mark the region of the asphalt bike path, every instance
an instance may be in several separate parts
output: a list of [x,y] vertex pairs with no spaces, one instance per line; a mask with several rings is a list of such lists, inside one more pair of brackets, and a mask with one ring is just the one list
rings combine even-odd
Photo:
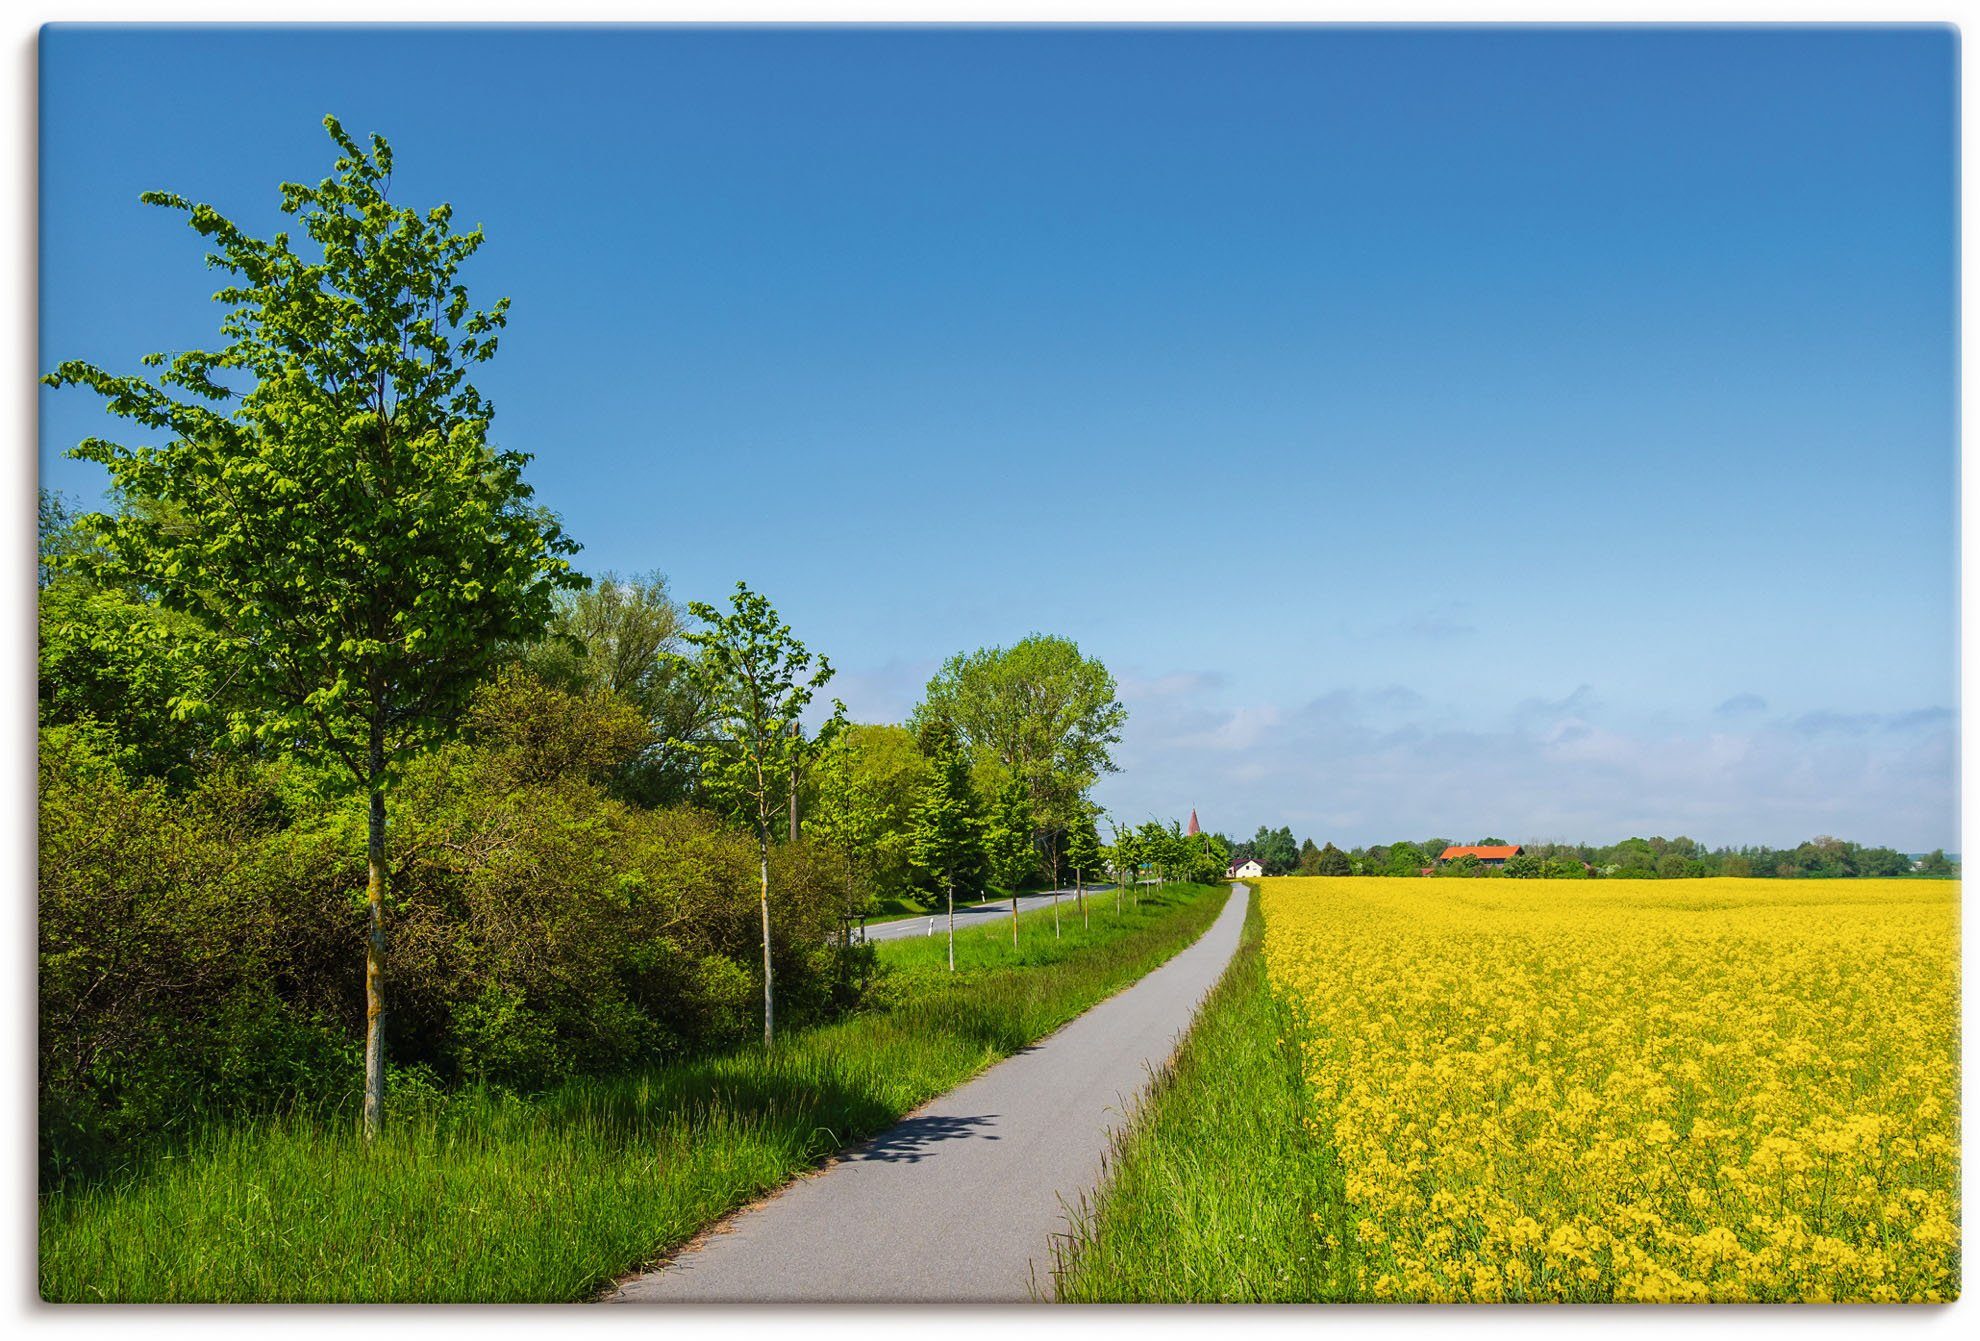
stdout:
[[[948,912],[944,909],[931,914],[868,924],[863,930],[864,940],[874,942],[921,936],[946,936]],[[1011,914],[1010,900],[1006,899],[960,905],[955,910],[955,928],[958,934],[969,928],[1008,918]],[[1019,905],[1021,914],[1050,908],[1053,902],[1053,891],[1020,896]],[[1057,891],[1061,917],[1078,917],[1077,891],[1071,887]],[[1104,889],[1111,905],[1112,886],[1087,886],[1083,894],[1090,903],[1096,896],[1096,888]],[[855,928],[855,939],[860,939],[860,930]]]
[[1202,999],[1220,978],[1237,947],[1251,893],[1235,884],[1226,905],[1205,935],[1131,986],[810,1175],[716,1226],[666,1264],[623,1283],[609,1301],[638,1303],[803,1302],[1021,1302],[1050,1295],[1053,1239],[1070,1229],[1069,1210],[1095,1197],[1108,1144],[1155,1073],[1166,1065]]

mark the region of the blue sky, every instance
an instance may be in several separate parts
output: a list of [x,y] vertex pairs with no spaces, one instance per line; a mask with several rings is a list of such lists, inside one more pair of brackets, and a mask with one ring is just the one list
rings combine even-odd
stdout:
[[[326,174],[325,112],[394,141],[398,200],[451,203],[490,236],[469,277],[479,297],[512,296],[511,331],[483,380],[503,443],[536,453],[531,479],[583,545],[586,570],[662,570],[681,594],[715,600],[745,577],[842,670],[836,687],[861,718],[899,718],[943,656],[1039,630],[1068,634],[1117,672],[1132,719],[1101,800],[1128,818],[1199,811],[1207,828],[1280,825],[1343,845],[1411,836],[1615,839],[1637,831],[1783,844],[1824,832],[1912,849],[1957,845],[1956,38],[1950,30],[278,30],[51,28],[42,34],[41,355],[131,368],[144,352],[210,343],[218,314],[196,236],[136,194],[166,187],[272,230],[278,181]],[[93,500],[102,477],[59,452],[105,424],[84,392],[42,392],[43,483]]]

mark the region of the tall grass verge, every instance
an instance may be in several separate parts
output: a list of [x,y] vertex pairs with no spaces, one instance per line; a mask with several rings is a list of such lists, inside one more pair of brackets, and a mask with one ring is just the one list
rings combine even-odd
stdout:
[[1091,929],[1052,936],[1049,910],[1025,915],[1016,952],[1002,921],[958,935],[958,974],[934,969],[940,937],[881,945],[893,996],[882,1008],[762,1047],[619,1079],[574,1081],[532,1100],[483,1093],[402,1105],[382,1136],[368,1147],[346,1120],[324,1121],[307,1114],[211,1129],[182,1150],[115,1184],[45,1195],[41,1201],[39,1287],[49,1301],[551,1301],[589,1298],[618,1276],[662,1258],[709,1224],[1056,1028],[1157,966],[1203,933],[1221,906],[1220,890],[1175,886],[1122,911],[1094,904]]
[[1058,1246],[1053,1289],[1064,1302],[1322,1302],[1346,1299],[1350,1276],[1338,1245],[1350,1242],[1341,1174],[1329,1151],[1307,1134],[1308,1102],[1292,1015],[1271,990],[1261,949],[1263,920],[1254,899],[1233,964],[1206,1001],[1177,1055],[1115,1141],[1098,1204],[1083,1209],[1069,1238]]

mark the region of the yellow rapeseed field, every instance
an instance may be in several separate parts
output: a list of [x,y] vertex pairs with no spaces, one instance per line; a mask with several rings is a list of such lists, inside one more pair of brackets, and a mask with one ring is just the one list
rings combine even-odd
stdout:
[[1938,881],[1602,880],[1313,878],[1263,881],[1268,969],[1301,1020],[1314,1133],[1337,1151],[1349,1203],[1343,1231],[1365,1297],[1404,1300],[1937,1300],[1956,1296],[1959,1282],[1958,884]]

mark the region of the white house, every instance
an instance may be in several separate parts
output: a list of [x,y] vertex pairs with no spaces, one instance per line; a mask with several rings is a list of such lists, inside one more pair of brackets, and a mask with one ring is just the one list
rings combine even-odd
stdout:
[[1226,878],[1235,879],[1261,878],[1265,873],[1262,864],[1254,858],[1248,858],[1241,861],[1232,862],[1227,869]]

